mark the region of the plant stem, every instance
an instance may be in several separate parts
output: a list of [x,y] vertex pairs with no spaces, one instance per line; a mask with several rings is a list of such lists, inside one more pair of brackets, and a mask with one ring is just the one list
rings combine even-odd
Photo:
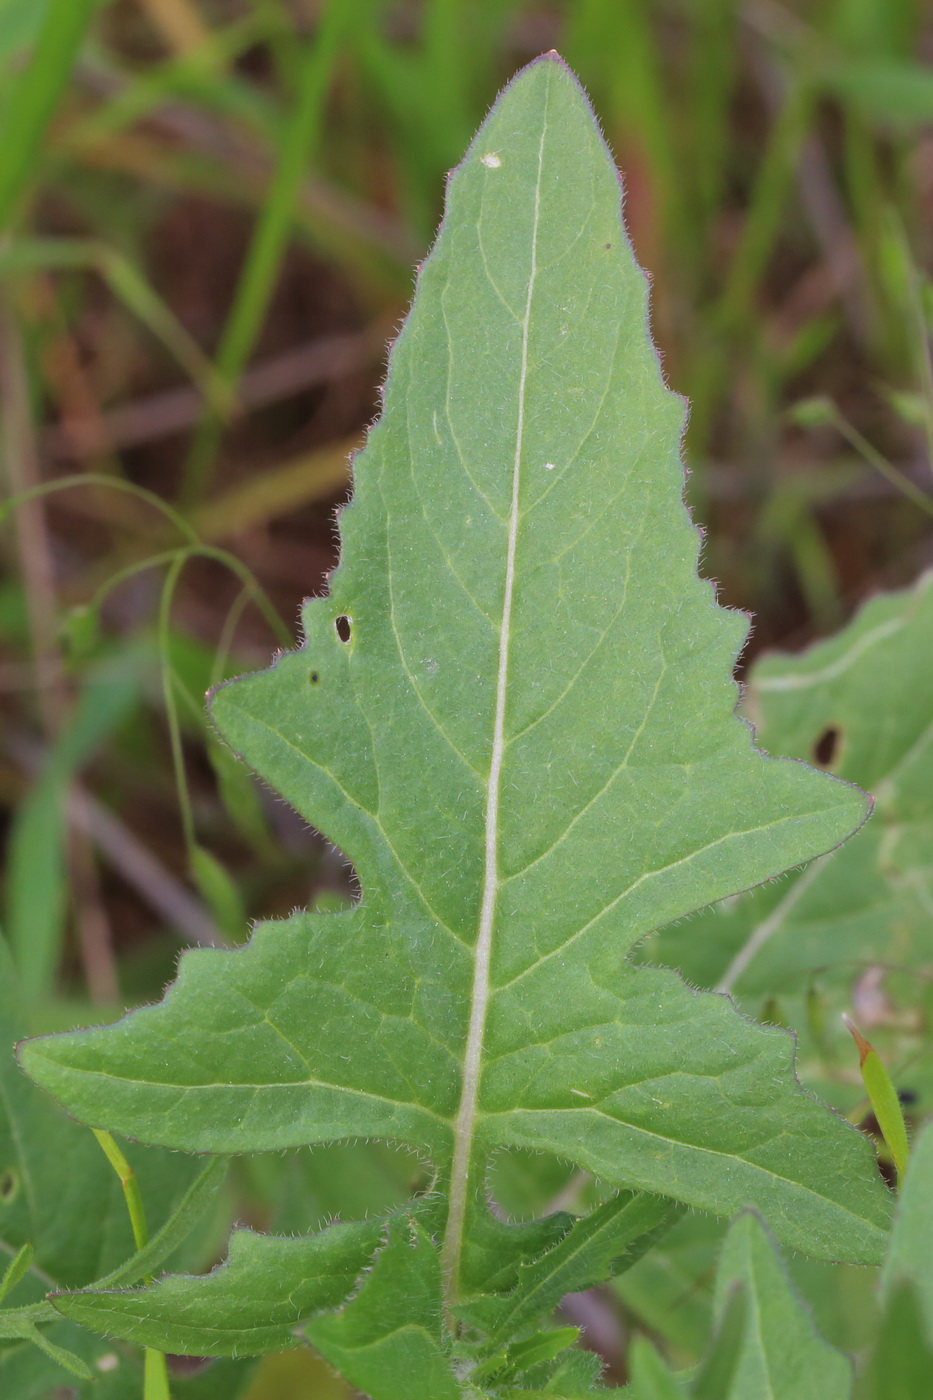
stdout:
[[[126,1203],[137,1251],[149,1243],[148,1230],[142,1198],[135,1172],[116,1142],[108,1132],[92,1128],[94,1135],[119,1179]],[[171,1400],[166,1360],[162,1352],[147,1348],[144,1352],[144,1387],[143,1400]],[[151,1276],[147,1276],[143,1282],[151,1283]]]
[[111,1135],[105,1131],[92,1129],[94,1135],[118,1177],[126,1201],[135,1243],[137,1250],[148,1244],[148,1231],[141,1194],[135,1172]]
[[834,423],[841,436],[873,467],[887,479],[915,505],[929,515],[933,516],[933,498],[925,492],[880,452],[836,409],[834,416]]
[[168,571],[163,586],[159,610],[158,641],[161,662],[163,695],[181,819],[186,848],[190,857],[196,843],[193,814],[187,780],[181,734],[174,688],[175,684],[170,648],[171,637],[170,628],[172,604],[177,583],[188,556],[188,551],[179,551]]

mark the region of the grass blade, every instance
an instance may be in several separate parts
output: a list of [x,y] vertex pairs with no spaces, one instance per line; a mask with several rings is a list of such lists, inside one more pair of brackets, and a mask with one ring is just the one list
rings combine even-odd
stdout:
[[[17,82],[6,110],[6,138],[0,145],[0,227],[7,227],[19,196],[36,168],[36,160],[45,131],[67,81],[94,5],[94,0],[52,0],[39,34],[31,61]],[[10,132],[15,132],[15,139],[10,139]]]
[[[216,366],[228,389],[233,390],[252,350],[276,282],[292,224],[297,195],[321,131],[325,99],[336,56],[353,7],[348,4],[330,4],[306,56],[298,106],[284,136],[282,154],[248,252],[217,355]],[[213,461],[219,444],[221,425],[215,412],[205,417],[196,435],[186,467],[183,497],[188,504],[200,501],[209,485]]]

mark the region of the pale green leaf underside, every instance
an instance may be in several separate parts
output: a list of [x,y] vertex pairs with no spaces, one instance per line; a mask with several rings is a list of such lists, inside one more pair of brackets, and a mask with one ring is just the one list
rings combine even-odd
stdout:
[[753,667],[746,702],[762,743],[773,753],[811,759],[822,738],[833,750],[830,767],[836,774],[870,791],[877,801],[873,820],[849,843],[790,882],[764,888],[722,910],[711,910],[688,929],[666,931],[652,955],[677,966],[691,979],[710,986],[722,980],[747,995],[786,991],[814,971],[838,968],[849,985],[860,969],[874,963],[922,966],[933,956],[933,576],[927,573],[908,591],[871,598],[842,632],[796,656],[768,655]]
[[299,1344],[293,1332],[300,1321],[321,1310],[335,1308],[345,1300],[381,1239],[382,1229],[376,1222],[336,1225],[314,1236],[297,1239],[258,1235],[245,1229],[233,1233],[227,1262],[207,1276],[172,1275],[149,1288],[78,1292],[57,1295],[52,1300],[61,1314],[98,1332],[167,1351],[204,1356],[232,1356],[276,1351]]
[[[665,388],[646,328],[646,287],[621,225],[617,174],[574,77],[551,56],[527,68],[495,106],[450,183],[444,226],[419,278],[416,303],[393,350],[383,413],[356,465],[356,500],[340,521],[344,553],[329,596],[305,607],[305,647],[215,695],[213,714],[232,746],[354,861],[364,896],[355,910],[261,927],[245,952],[188,954],[169,1000],[110,1029],[32,1043],[24,1063],[82,1119],[187,1150],[252,1151],[355,1135],[400,1138],[430,1151],[451,1202],[443,1255],[447,1273],[473,1288],[468,1241],[488,1156],[498,1145],[546,1147],[620,1185],[644,1188],[723,1213],[754,1202],[783,1240],[821,1255],[878,1259],[888,1208],[865,1142],[797,1089],[787,1038],[745,1024],[724,999],[693,994],[671,973],[630,970],[626,955],[646,932],[833,847],[863,819],[863,796],[796,763],[764,759],[735,710],[732,667],[746,627],[697,576],[697,537],[682,506],[681,401]],[[346,644],[334,626],[342,615],[353,631]]]

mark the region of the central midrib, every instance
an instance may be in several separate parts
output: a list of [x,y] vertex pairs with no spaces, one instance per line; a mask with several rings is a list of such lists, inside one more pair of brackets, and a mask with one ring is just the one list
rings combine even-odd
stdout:
[[441,1253],[442,1268],[448,1305],[457,1301],[463,1234],[469,1190],[469,1177],[476,1118],[484,1036],[490,991],[490,968],[498,883],[499,801],[505,742],[505,717],[518,524],[531,309],[537,271],[537,247],[543,155],[547,116],[546,102],[539,145],[532,230],[530,270],[523,317],[515,448],[513,464],[502,616],[500,629],[494,722],[484,826],[485,830],[484,877],[476,946],[469,1024],[465,1047],[461,1098],[455,1123],[447,1221]]

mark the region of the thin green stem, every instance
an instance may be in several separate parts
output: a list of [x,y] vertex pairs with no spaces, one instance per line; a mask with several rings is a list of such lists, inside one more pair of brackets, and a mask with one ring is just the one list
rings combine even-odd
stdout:
[[171,635],[170,627],[172,604],[179,577],[190,555],[190,551],[180,551],[168,570],[161,593],[158,624],[158,642],[160,655],[163,694],[177,794],[184,838],[190,856],[196,846],[193,813],[187,779],[175,691],[175,682],[170,653]]
[[229,609],[216,647],[212,666],[210,683],[212,688],[219,684],[223,678],[238,623],[251,599],[248,589],[244,586]]
[[0,522],[22,504],[34,499],[77,487],[104,486],[132,495],[152,506],[166,516],[185,538],[194,545],[200,545],[199,536],[182,514],[156,494],[131,482],[102,473],[87,472],[46,483],[16,493],[0,504]]
[[[136,1250],[142,1250],[149,1242],[148,1230],[143,1202],[135,1172],[116,1142],[108,1132],[96,1129],[91,1129],[120,1182],[129,1214]],[[171,1400],[166,1359],[162,1352],[146,1348],[144,1354],[144,1400]],[[143,1281],[150,1284],[152,1276],[147,1276]]]
[[[145,570],[173,563],[181,554],[186,559],[198,557],[214,559],[230,570],[242,582],[242,590],[231,609],[239,608],[232,625],[234,626],[247,602],[253,602],[266,621],[277,640],[288,646],[292,645],[293,637],[276,610],[266,591],[248,568],[236,556],[216,546],[196,544],[166,550],[129,565],[113,574],[100,585],[86,605],[96,611],[114,588],[126,580]],[[229,614],[218,645],[224,648],[224,657],[229,649],[227,638],[230,621]]]
[[227,567],[241,582],[278,641],[288,648],[294,645],[294,636],[280,616],[265,589],[258,582],[247,566],[233,554],[216,546],[202,545],[195,551],[190,551],[204,557],[213,558]]
[[201,542],[197,532],[182,514],[156,494],[127,481],[100,473],[83,473],[78,475],[47,483],[17,493],[0,504],[0,522],[16,508],[31,500],[80,486],[105,486],[137,497],[161,512],[189,542],[189,548],[164,551],[119,571],[99,588],[91,601],[92,606],[99,604],[112,587],[137,572],[178,558],[180,552],[185,559],[197,555],[215,559],[229,569],[242,583],[278,641],[289,647],[294,639],[279,615],[267,593],[246,565],[230,552]]
[[92,1129],[94,1135],[119,1179],[129,1213],[135,1244],[138,1251],[148,1243],[148,1231],[142,1198],[135,1172],[111,1135],[105,1131]]
[[166,1358],[163,1353],[146,1347],[144,1354],[144,1400],[171,1400]]
[[171,614],[174,595],[182,570],[189,559],[197,555],[214,558],[223,563],[240,579],[277,633],[283,633],[286,644],[292,640],[271,604],[244,564],[227,552],[208,545],[178,551],[170,566],[164,582],[160,602],[158,624],[158,642],[161,661],[162,686],[183,835],[190,857],[197,846],[193,812],[185,765],[176,693],[176,680],[171,662]]
[[728,329],[744,322],[755,290],[776,240],[785,197],[792,178],[798,154],[809,124],[813,108],[813,94],[809,83],[800,77],[788,94],[770,135],[739,242],[734,253],[719,312],[722,321]]
[[88,610],[96,612],[110,594],[124,581],[152,568],[156,568],[164,564],[171,564],[181,552],[190,557],[195,551],[192,547],[185,546],[171,549],[152,555],[118,570],[103,582],[95,591],[86,605]]
[[880,452],[836,409],[834,415],[834,423],[837,429],[849,444],[871,465],[915,505],[929,515],[933,517],[933,498],[926,493]]

